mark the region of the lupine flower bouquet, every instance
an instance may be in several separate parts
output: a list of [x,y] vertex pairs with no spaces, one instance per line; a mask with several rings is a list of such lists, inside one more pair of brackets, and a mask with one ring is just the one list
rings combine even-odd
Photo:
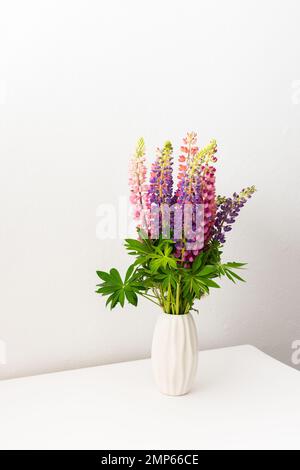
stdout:
[[138,141],[135,152],[130,163],[130,201],[133,206],[133,216],[137,223],[137,239],[125,239],[125,246],[134,261],[129,267],[123,280],[117,269],[113,268],[108,272],[96,271],[101,281],[97,286],[97,293],[108,297],[106,303],[111,309],[119,305],[123,307],[126,301],[137,307],[139,296],[147,299],[160,307],[165,314],[183,315],[195,310],[195,301],[208,294],[211,288],[219,288],[218,279],[224,276],[234,283],[244,279],[236,272],[244,267],[246,263],[222,261],[222,248],[231,229],[242,208],[255,192],[255,186],[248,187],[229,197],[217,196],[215,187],[217,154],[217,145],[215,139],[202,149],[197,147],[197,134],[191,131],[183,140],[178,161],[177,185],[174,189],[173,168],[173,148],[171,142],[166,142],[162,149],[158,148],[155,161],[152,166],[148,182],[145,160],[145,144],[142,138]]
[[152,165],[149,181],[147,181],[147,171],[145,163],[145,146],[143,138],[138,141],[135,152],[130,163],[130,200],[133,206],[133,216],[137,224],[137,239],[125,239],[125,246],[134,261],[129,267],[123,280],[117,269],[113,268],[108,272],[96,271],[102,282],[97,287],[97,293],[107,297],[107,304],[111,309],[119,305],[123,307],[126,301],[136,306],[139,296],[147,299],[161,308],[163,313],[157,320],[152,343],[152,362],[155,379],[161,392],[170,395],[182,395],[190,390],[196,373],[198,357],[197,331],[192,312],[195,308],[195,302],[209,293],[211,288],[219,288],[218,279],[225,275],[231,282],[244,281],[237,271],[244,267],[245,263],[222,261],[222,248],[231,229],[241,209],[256,190],[254,186],[246,188],[230,197],[217,196],[215,186],[215,169],[217,146],[214,140],[201,150],[197,147],[197,135],[193,132],[187,134],[180,149],[177,187],[173,188],[173,148],[171,142],[166,142],[162,149],[157,149],[156,159]]

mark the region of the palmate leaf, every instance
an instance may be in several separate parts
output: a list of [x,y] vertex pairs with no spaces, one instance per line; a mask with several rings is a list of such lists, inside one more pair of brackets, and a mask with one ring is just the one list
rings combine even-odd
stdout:
[[157,272],[160,268],[164,269],[168,267],[176,269],[177,265],[176,259],[165,256],[155,255],[157,256],[153,256],[151,261],[150,262],[150,269],[153,273]]
[[217,274],[217,271],[216,266],[212,265],[207,265],[199,271],[199,276],[204,277],[209,276],[213,274]]
[[202,294],[207,294],[209,293],[209,289],[206,285],[206,284],[200,282],[197,279],[190,276],[184,279],[183,295],[187,298],[190,294],[191,299],[195,298],[200,298]]
[[149,266],[151,272],[153,273],[157,272],[160,268],[164,270],[167,268],[171,268],[176,269],[177,267],[177,260],[172,254],[173,247],[168,243],[163,242],[162,244],[155,248],[154,253],[149,254],[150,263]]
[[177,284],[177,280],[175,276],[175,272],[170,270],[166,270],[153,276],[154,283],[161,284],[164,290],[168,290],[169,285],[174,289],[176,289]]
[[203,283],[204,284],[209,287],[216,288],[220,288],[220,287],[216,282],[211,279],[207,278],[200,278],[199,276],[199,282]]
[[208,258],[207,252],[202,254],[198,255],[193,264],[191,270],[183,269],[180,271],[183,278],[183,285],[184,283],[183,294],[184,296],[191,295],[199,299],[205,294],[209,294],[209,288],[219,288],[220,286],[214,281],[210,278],[218,276],[218,269],[216,265],[202,264],[205,263]]
[[150,242],[148,244],[148,240],[144,240],[140,241],[135,239],[126,239],[125,242],[125,247],[129,252],[129,254],[138,255],[146,255],[154,251]]
[[236,282],[235,279],[236,279],[242,282],[246,282],[243,278],[238,275],[233,271],[225,268],[225,271],[226,275],[231,281],[235,283]]
[[227,278],[231,280],[232,282],[236,283],[236,280],[243,282],[245,282],[245,280],[240,276],[236,273],[235,274],[234,270],[239,269],[243,269],[246,264],[247,263],[229,262],[222,265],[221,266],[221,271],[223,275],[225,274]]
[[96,271],[101,281],[97,286],[97,293],[107,297],[107,304],[111,309],[119,305],[123,307],[126,301],[134,306],[138,305],[138,296],[142,295],[156,303],[161,306],[169,313],[176,311],[177,293],[179,293],[180,310],[186,312],[193,308],[195,300],[210,293],[210,289],[220,287],[216,280],[224,275],[234,283],[245,280],[235,272],[244,268],[246,264],[235,262],[221,263],[221,244],[214,242],[208,245],[203,252],[198,255],[190,268],[184,267],[173,254],[174,250],[174,241],[160,239],[155,241],[141,238],[138,240],[127,239],[125,243],[129,253],[135,256],[135,261],[128,269],[123,280],[118,271],[114,268],[108,272]]
[[112,309],[119,304],[124,308],[125,298],[130,303],[136,306],[138,302],[137,294],[141,294],[149,289],[142,283],[140,271],[136,268],[135,263],[128,268],[126,273],[124,283],[118,271],[113,267],[109,272],[97,271],[97,274],[103,282],[97,285],[96,293],[100,294],[104,296],[108,296],[106,303]]

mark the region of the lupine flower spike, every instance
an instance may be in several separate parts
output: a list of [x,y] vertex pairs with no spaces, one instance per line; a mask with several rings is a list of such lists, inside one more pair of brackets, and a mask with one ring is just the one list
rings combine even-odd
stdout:
[[135,152],[130,162],[129,173],[130,201],[133,206],[133,219],[139,222],[138,227],[147,230],[148,228],[149,207],[148,192],[148,186],[146,182],[146,178],[147,170],[145,164],[145,146],[144,139],[140,138],[137,144]]

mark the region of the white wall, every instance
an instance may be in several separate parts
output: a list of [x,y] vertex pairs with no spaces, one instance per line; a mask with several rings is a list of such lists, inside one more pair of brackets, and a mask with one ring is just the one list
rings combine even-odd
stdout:
[[0,209],[1,213],[0,338],[7,359],[0,361],[0,378],[4,378],[145,357],[149,355],[153,326],[159,312],[143,301],[138,309],[128,308],[110,313],[104,309],[104,301],[94,294],[96,268],[106,269],[114,265],[124,269],[128,259],[120,240],[99,241],[96,237],[96,210],[100,203],[116,203],[120,195],[127,195],[127,161],[138,136],[144,135],[150,151],[168,137],[176,147],[187,130],[197,130],[203,145],[213,136],[219,142],[218,188],[220,193],[229,193],[255,183],[260,190],[244,210],[230,235],[225,252],[227,259],[248,260],[247,284],[237,287],[227,282],[200,305],[201,313],[198,319],[201,348],[250,343],[291,365],[292,342],[300,337],[299,302],[299,231],[300,23],[300,3],[296,0],[245,1],[153,0],[149,2],[134,0],[91,1],[87,0],[5,1],[0,2]]

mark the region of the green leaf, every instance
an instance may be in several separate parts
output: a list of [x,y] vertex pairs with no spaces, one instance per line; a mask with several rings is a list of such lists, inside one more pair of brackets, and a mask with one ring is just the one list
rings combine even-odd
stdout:
[[227,262],[225,265],[226,267],[239,269],[242,268],[242,267],[247,265],[247,263],[230,262]]
[[149,265],[151,272],[155,273],[162,265],[162,261],[159,259],[155,259],[150,262],[150,267]]
[[191,287],[193,291],[196,295],[197,296],[199,295],[201,287],[197,282],[196,280],[192,280],[191,285]]
[[135,306],[137,306],[138,300],[137,295],[133,291],[126,289],[125,290],[125,294],[127,299],[129,303]]
[[106,302],[106,308],[112,300],[114,296],[114,294],[111,294],[108,298]]
[[173,249],[173,247],[171,246],[166,246],[164,250],[164,255],[167,257],[170,255]]
[[108,273],[101,271],[96,271],[96,272],[100,279],[102,279],[104,281],[109,281],[110,279],[110,275]]
[[244,279],[231,270],[228,270],[227,268],[226,272],[229,273],[230,273],[230,275],[242,282],[247,282]]
[[111,303],[111,309],[112,309],[116,306],[119,301],[119,292],[115,292],[113,295]]
[[197,256],[194,261],[192,267],[192,271],[195,272],[201,268],[199,267],[201,267],[204,255],[203,251],[202,253]]
[[110,286],[104,285],[104,286],[98,289],[97,292],[98,293],[102,294],[103,295],[107,295],[115,292],[116,291],[116,287],[114,286]]
[[231,276],[227,270],[226,269],[225,274],[229,280],[230,280],[234,283],[236,283],[235,279]]
[[162,268],[165,269],[168,267],[176,269],[177,267],[177,261],[171,254],[171,256],[167,254],[166,255],[167,251],[163,252],[159,249],[157,249],[156,252],[150,255],[151,260],[149,265],[151,272],[155,273],[158,269]]
[[223,265],[219,264],[218,263],[217,267],[219,275],[219,276],[224,275],[226,275],[226,271]]
[[123,308],[124,306],[125,298],[125,294],[124,290],[121,290],[119,294],[119,303],[120,303]]
[[168,271],[167,271],[161,274],[156,274],[154,277],[154,281],[162,285],[166,291],[169,285],[169,284],[176,290],[177,282],[174,271],[170,271],[172,270]]
[[207,265],[199,272],[199,276],[200,276],[204,277],[216,272],[216,266],[211,265]]
[[112,278],[117,285],[123,286],[123,282],[121,277],[117,269],[113,268],[110,271],[111,278]]
[[133,273],[136,267],[136,266],[137,265],[133,264],[130,266],[129,267],[126,273],[125,279],[125,283],[129,280]]
[[154,250],[144,241],[140,241],[133,239],[126,239],[125,242],[125,246],[127,250],[137,252],[135,253],[141,254],[145,254],[149,253]]
[[202,282],[207,286],[215,288],[220,288],[220,287],[216,282],[211,279],[205,278],[201,278],[201,282]]

